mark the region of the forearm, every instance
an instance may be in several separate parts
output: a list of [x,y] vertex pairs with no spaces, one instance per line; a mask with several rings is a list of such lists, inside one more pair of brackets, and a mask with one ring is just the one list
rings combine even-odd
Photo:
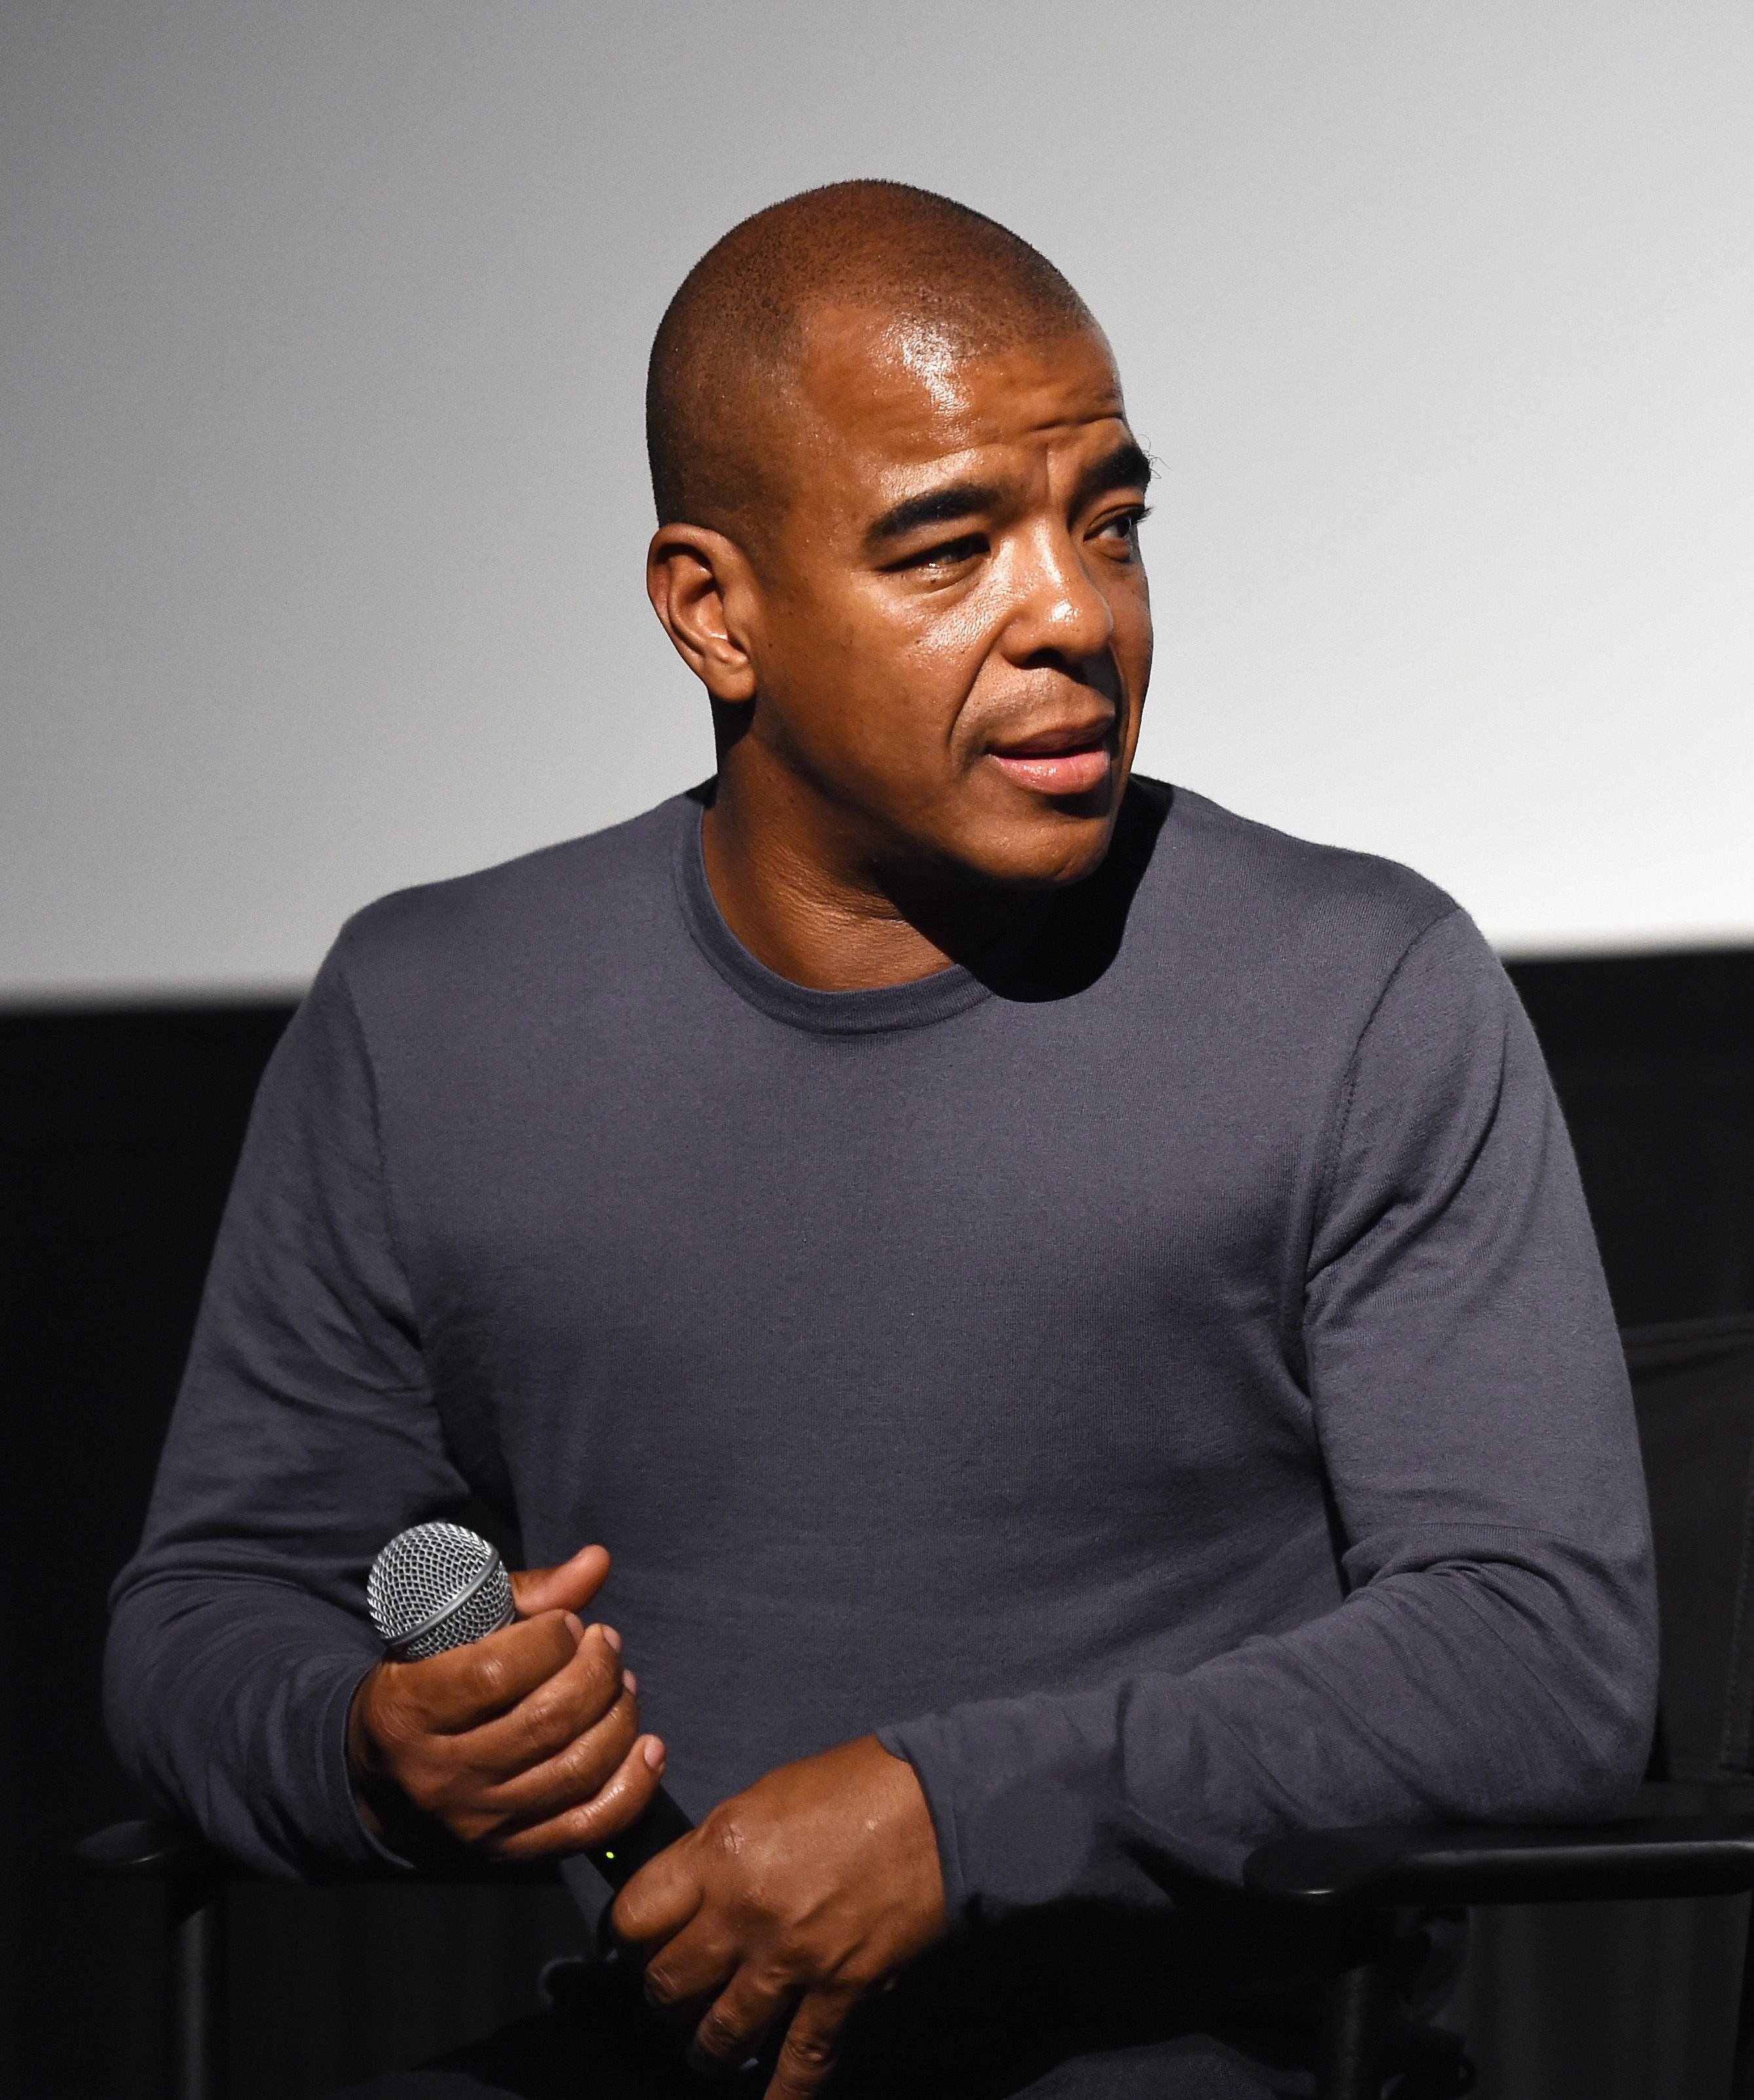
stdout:
[[227,1855],[264,1873],[285,1876],[337,1873],[393,1860],[363,1825],[353,1802],[346,1755],[346,1718],[355,1691],[379,1653],[365,1623],[325,1601],[272,1581],[193,1574],[144,1582],[118,1599],[106,1659],[105,1705],[111,1734],[126,1766],[153,1797],[191,1823]]
[[1095,1895],[1159,1901],[1188,1871],[1235,1882],[1252,1847],[1287,1829],[1408,1820],[1576,1818],[1612,1811],[1637,1781],[1648,1748],[1655,1661],[1642,1589],[1582,1556],[1563,1560],[1548,1544],[1539,1552],[1443,1559],[1384,1576],[1333,1612],[1288,1635],[1252,1641],[1181,1676],[1145,1673],[1069,1695],[1041,1694],[963,1707],[884,1731],[883,1740],[913,1762],[932,1809],[952,1915]]

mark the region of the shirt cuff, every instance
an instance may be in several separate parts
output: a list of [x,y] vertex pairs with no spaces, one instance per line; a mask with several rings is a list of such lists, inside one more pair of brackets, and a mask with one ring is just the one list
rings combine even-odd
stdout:
[[879,1730],[883,1746],[912,1765],[925,1795],[937,1840],[947,1909],[953,1920],[973,1921],[1078,1895],[1136,1899],[1162,1892],[1138,1867],[1117,1829],[1100,1776],[1113,1758],[1056,1699],[1034,1696],[963,1706]]

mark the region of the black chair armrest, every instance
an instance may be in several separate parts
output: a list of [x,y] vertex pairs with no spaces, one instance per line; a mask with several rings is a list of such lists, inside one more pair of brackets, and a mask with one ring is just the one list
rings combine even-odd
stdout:
[[1633,1816],[1593,1824],[1413,1826],[1319,1831],[1285,1837],[1257,1849],[1245,1863],[1244,1882],[1254,1891],[1313,1907],[1360,1910],[1708,1895],[1754,1890],[1754,1790],[1739,1787],[1646,1787]]
[[[186,1884],[260,1880],[262,1877],[227,1858],[189,1829],[169,1818],[154,1817],[115,1823],[90,1835],[74,1846],[73,1858],[81,1868],[99,1874]],[[401,1869],[386,1862],[379,1871],[348,1878],[394,1885],[549,1885],[557,1879],[557,1866],[552,1859],[508,1865],[474,1859],[460,1851],[456,1856],[423,1861],[417,1869]]]
[[228,1879],[240,1873],[188,1829],[166,1818],[154,1817],[118,1822],[89,1835],[73,1847],[74,1861],[85,1871],[108,1876],[165,1881],[197,1878]]

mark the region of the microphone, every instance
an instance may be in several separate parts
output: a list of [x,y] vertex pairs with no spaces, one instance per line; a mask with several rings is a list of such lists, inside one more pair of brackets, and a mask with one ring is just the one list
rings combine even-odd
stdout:
[[[369,1615],[390,1657],[399,1661],[420,1661],[483,1638],[512,1623],[516,1616],[508,1573],[496,1549],[471,1529],[437,1520],[404,1529],[385,1546],[372,1564],[367,1592]],[[584,1855],[616,1892],[652,1858],[694,1826],[661,1788],[633,1826],[603,1846],[585,1848]]]

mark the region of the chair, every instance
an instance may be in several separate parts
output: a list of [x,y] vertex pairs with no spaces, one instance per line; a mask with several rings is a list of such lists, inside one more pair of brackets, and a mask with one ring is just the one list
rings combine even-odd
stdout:
[[[1652,1501],[1662,1629],[1661,1723],[1652,1776],[1629,1816],[1608,1824],[1545,1827],[1483,1825],[1311,1831],[1259,1847],[1245,1863],[1246,1885],[1264,1898],[1329,1914],[1335,1934],[1336,1974],[1327,1995],[1318,2086],[1320,2100],[1377,2100],[1396,2060],[1393,1976],[1408,1912],[1490,1904],[1562,1904],[1739,1894],[1754,1890],[1754,1317],[1628,1331],[1625,1339]],[[188,1831],[160,1820],[117,1824],[85,1840],[75,1855],[89,1871],[152,1880],[164,1887],[170,1940],[170,2011],[174,2100],[220,2100],[223,2087],[223,1930],[226,1886],[238,1873]],[[447,1878],[549,1880],[553,1869],[483,1870]]]
[[1259,1848],[1245,1864],[1245,1882],[1259,1894],[1332,1913],[1357,1936],[1329,1997],[1320,2092],[1323,2100],[1377,2100],[1389,2064],[1390,1956],[1395,1912],[1410,1908],[1584,1902],[1735,1894],[1754,1890],[1754,1317],[1738,1316],[1628,1331],[1624,1339],[1650,1491],[1658,1573],[1661,1644],[1660,1722],[1651,1777],[1630,1817],[1611,1824],[1549,1827],[1461,1826],[1298,1833]]
[[[256,1877],[218,1853],[186,1827],[168,1818],[151,1817],[117,1823],[93,1833],[75,1846],[75,1861],[87,1873],[156,1884],[162,1892],[166,1938],[165,2005],[170,2100],[224,2100],[227,1895],[231,1886]],[[550,1886],[560,1878],[552,1861],[511,1867],[483,1864],[477,1868],[462,1859],[421,1877],[428,1884]]]

